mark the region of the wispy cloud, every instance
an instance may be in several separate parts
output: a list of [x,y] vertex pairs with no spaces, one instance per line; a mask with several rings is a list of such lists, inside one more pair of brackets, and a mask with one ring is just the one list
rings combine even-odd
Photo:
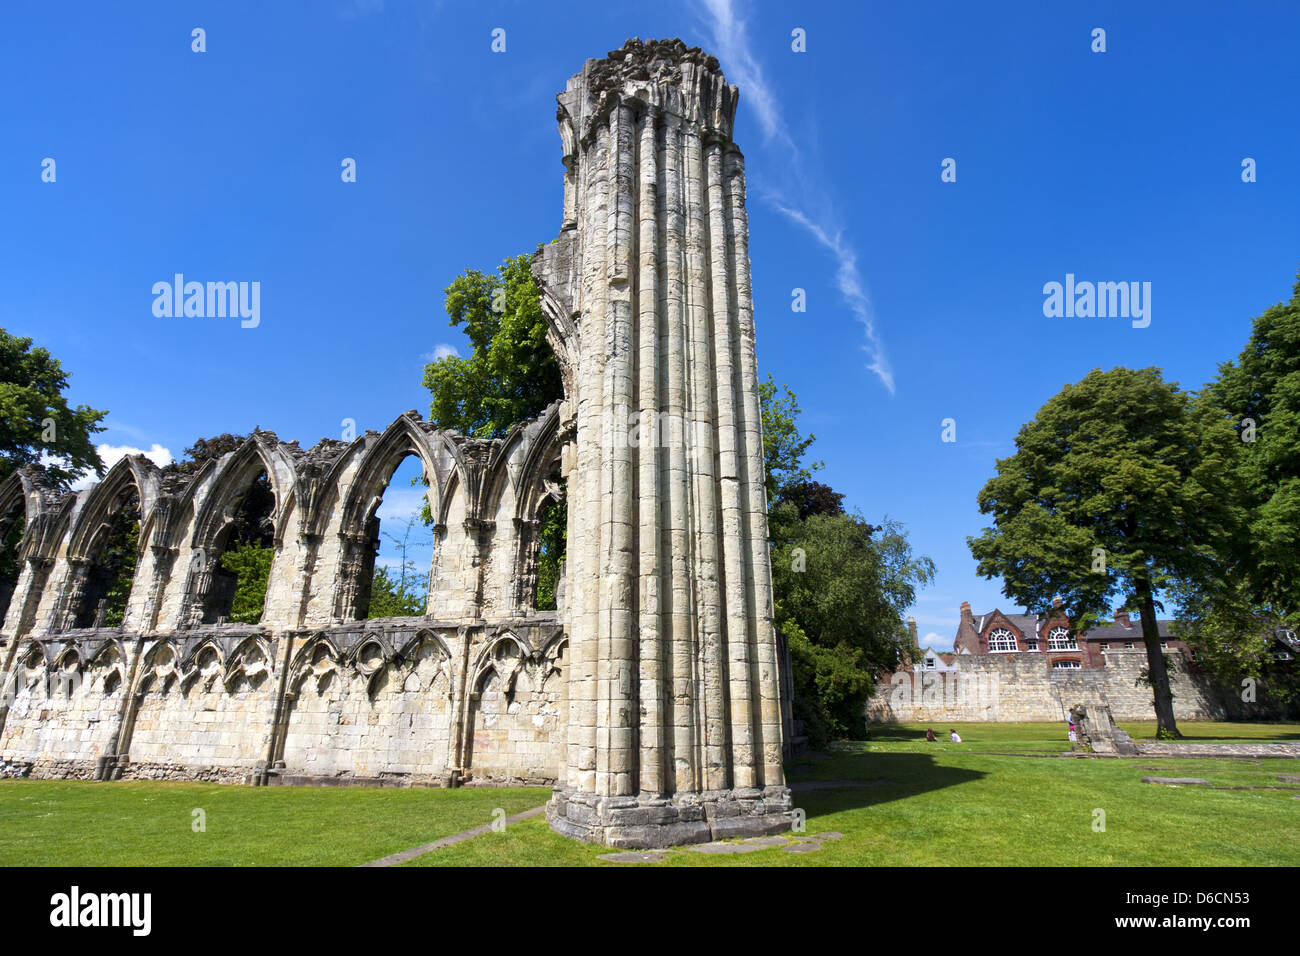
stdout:
[[801,151],[784,120],[779,100],[766,78],[751,45],[743,18],[738,14],[736,0],[705,0],[714,49],[730,79],[741,88],[744,99],[752,104],[766,145],[786,154],[780,168],[787,170],[787,184],[759,189],[759,195],[781,213],[808,232],[836,261],[836,284],[842,298],[865,332],[864,349],[869,358],[867,366],[893,395],[896,381],[876,326],[875,313],[858,266],[857,255],[846,236],[846,230],[828,213],[810,213],[803,210],[833,210],[828,189],[814,176],[808,173]]

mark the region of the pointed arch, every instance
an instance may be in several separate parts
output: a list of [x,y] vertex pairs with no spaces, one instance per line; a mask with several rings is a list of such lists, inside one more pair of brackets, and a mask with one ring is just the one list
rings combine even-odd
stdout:
[[[142,534],[145,520],[157,499],[161,472],[154,463],[140,455],[124,456],[111,467],[102,480],[90,486],[82,503],[73,520],[67,548],[68,558],[75,560],[89,559],[100,533],[109,523],[121,504],[123,498],[133,487],[138,498]],[[141,537],[141,549],[146,545]]]
[[294,492],[294,463],[282,444],[269,433],[256,431],[233,452],[216,462],[206,462],[191,485],[189,494],[194,495],[206,476],[212,474],[210,484],[197,507],[190,544],[193,549],[214,550],[221,534],[234,517],[232,512],[239,504],[259,472],[265,471],[275,502],[272,515],[273,535],[277,545],[282,542],[286,514]]

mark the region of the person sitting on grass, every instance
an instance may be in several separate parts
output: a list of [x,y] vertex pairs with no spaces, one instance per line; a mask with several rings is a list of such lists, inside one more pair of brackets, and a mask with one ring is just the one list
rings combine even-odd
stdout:
[[950,729],[950,736],[951,742],[956,743],[961,743],[962,741],[961,737],[958,734],[955,729]]
[[935,733],[932,728],[927,728],[925,738],[927,742],[937,742],[937,737]]

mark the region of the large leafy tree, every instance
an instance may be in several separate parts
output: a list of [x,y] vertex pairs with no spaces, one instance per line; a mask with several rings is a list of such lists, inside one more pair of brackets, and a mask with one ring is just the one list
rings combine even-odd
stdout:
[[453,429],[473,438],[502,437],[511,426],[536,416],[552,402],[562,398],[562,386],[558,364],[546,340],[547,326],[528,254],[508,259],[493,274],[468,269],[446,288],[446,309],[451,325],[463,328],[471,343],[469,357],[447,356],[426,365],[423,383],[432,393],[431,420],[440,428]]
[[997,461],[997,473],[978,494],[980,512],[992,516],[994,525],[968,541],[982,577],[1003,579],[1005,595],[1044,613],[1059,595],[1076,627],[1083,629],[1105,616],[1116,594],[1139,612],[1159,731],[1177,736],[1166,662],[1161,650],[1156,617],[1157,595],[1174,583],[1216,580],[1216,556],[1233,536],[1240,520],[1240,506],[1234,501],[1230,475],[1239,440],[1223,412],[1162,380],[1157,368],[1096,370],[1051,398],[1017,434],[1015,455]]
[[91,470],[102,477],[104,469],[92,440],[93,435],[104,430],[101,422],[108,412],[81,405],[70,407],[65,398],[69,375],[46,349],[32,346],[32,339],[14,336],[0,328],[0,481],[22,465],[40,462],[45,457],[47,476],[56,487],[67,487],[82,471]]
[[1216,579],[1178,581],[1173,593],[1180,606],[1179,634],[1193,647],[1199,665],[1228,686],[1251,678],[1277,704],[1300,699],[1296,676],[1272,660],[1275,629],[1300,625],[1300,492],[1300,284],[1298,280],[1290,302],[1273,306],[1253,320],[1250,337],[1236,361],[1220,364],[1218,377],[1206,387],[1202,400],[1209,414],[1227,414],[1240,439],[1233,465],[1233,497],[1242,507],[1238,532],[1216,555],[1220,573]]
[[775,537],[772,560],[777,625],[788,640],[793,669],[795,711],[811,741],[820,742],[833,737],[864,735],[866,700],[874,688],[874,674],[904,664],[909,647],[903,614],[915,599],[917,588],[932,580],[935,568],[930,558],[914,555],[901,524],[887,520],[882,527],[870,525],[858,514],[813,514],[802,520],[793,502],[780,502],[772,508],[771,523]]
[[1235,471],[1235,494],[1249,508],[1247,531],[1231,558],[1244,588],[1244,598],[1274,614],[1288,618],[1300,610],[1300,459],[1300,275],[1289,303],[1274,305],[1254,320],[1251,336],[1236,362],[1222,363],[1217,379],[1207,388],[1208,395],[1232,417],[1241,441]]

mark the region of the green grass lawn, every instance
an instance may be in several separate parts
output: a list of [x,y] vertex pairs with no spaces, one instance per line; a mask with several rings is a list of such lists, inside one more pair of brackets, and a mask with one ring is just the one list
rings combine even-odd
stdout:
[[[253,787],[192,783],[148,782],[93,783],[64,781],[0,780],[0,865],[143,866],[356,865],[491,822],[497,807],[511,815],[545,803],[549,791],[531,788],[474,789]],[[193,809],[206,811],[206,832],[192,832]]]
[[[1300,805],[1294,789],[1234,790],[1142,784],[1142,776],[1199,776],[1219,787],[1300,787],[1279,777],[1300,775],[1296,759],[1096,759],[1055,756],[1068,747],[1061,724],[956,724],[965,743],[925,743],[923,724],[873,726],[869,741],[838,744],[827,753],[803,755],[788,769],[791,782],[853,782],[862,785],[795,792],[795,805],[807,813],[807,832],[840,831],[844,836],[812,854],[794,854],[775,849],[725,857],[675,850],[659,866],[754,865],[1072,865],[1275,866],[1300,864]],[[49,781],[0,781],[0,865],[355,865],[490,822],[497,807],[511,815],[546,802],[549,792],[541,789],[430,789],[264,788],[145,782],[102,784]],[[534,818],[418,858],[407,865],[612,865],[598,859],[611,850],[567,840],[549,831],[543,818]],[[1188,724],[1181,729],[1192,739],[1295,740],[1298,725]],[[206,810],[207,832],[191,832],[192,809]],[[1095,810],[1105,811],[1105,832],[1094,831]],[[1136,736],[1153,734],[1152,726],[1125,725]]]
[[[872,724],[869,729],[869,741],[878,742],[925,744],[924,735],[927,727],[932,727],[943,742],[947,742],[949,729],[956,729],[965,747],[1010,751],[1063,751],[1071,749],[1064,721],[1032,723],[908,723]],[[1300,742],[1300,723],[1242,723],[1195,721],[1179,722],[1182,742],[1197,743],[1221,742],[1230,743]],[[1155,740],[1157,723],[1153,721],[1120,721],[1118,725],[1136,740]]]

